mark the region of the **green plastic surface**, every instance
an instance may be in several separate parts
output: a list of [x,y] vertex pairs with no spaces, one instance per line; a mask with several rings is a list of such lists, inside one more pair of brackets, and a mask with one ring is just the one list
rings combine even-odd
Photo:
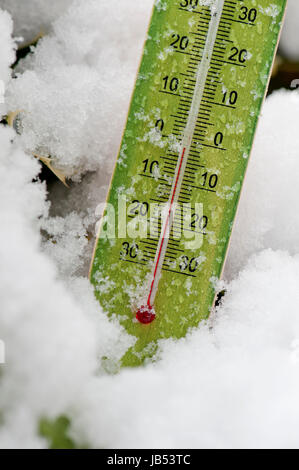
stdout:
[[[170,337],[179,338],[185,336],[189,329],[208,317],[214,304],[216,284],[221,275],[260,111],[266,91],[286,5],[285,0],[241,1],[224,1],[223,8],[207,76],[203,78],[204,91],[197,114],[197,118],[178,200],[180,204],[191,204],[191,212],[181,221],[173,223],[154,304],[156,319],[146,326],[135,320],[136,311],[146,299],[155,256],[161,235],[161,225],[152,210],[157,210],[157,205],[166,203],[170,199],[173,180],[182,150],[182,141],[196,87],[199,69],[213,16],[222,1],[162,0],[156,2],[124,134],[108,198],[116,213],[116,229],[115,238],[106,237],[108,225],[103,222],[95,250],[91,273],[91,281],[95,288],[95,294],[108,315],[116,315],[127,331],[137,338],[135,346],[129,350],[123,359],[123,365],[132,366],[140,364],[154,353],[157,340]],[[136,219],[158,222],[155,233],[135,237],[118,233],[118,222],[123,216],[119,207],[119,197],[127,199],[128,213],[125,220],[127,224],[136,224]],[[194,249],[185,244],[191,241],[184,237],[177,239],[180,227],[185,234],[196,235],[203,244]],[[196,212],[195,203],[202,204],[202,212]]]

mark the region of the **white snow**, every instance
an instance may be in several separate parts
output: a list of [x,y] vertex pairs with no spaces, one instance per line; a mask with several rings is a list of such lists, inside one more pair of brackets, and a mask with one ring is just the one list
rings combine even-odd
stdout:
[[[39,222],[40,216],[47,216],[48,207],[44,185],[32,180],[39,171],[39,165],[33,157],[28,157],[19,147],[11,130],[1,128],[0,133],[1,158],[0,173],[0,198],[1,224],[0,245],[1,275],[0,294],[1,302],[0,335],[6,346],[6,364],[2,369],[0,403],[5,425],[0,428],[0,446],[37,446],[44,444],[38,441],[36,433],[38,418],[44,415],[55,416],[67,410],[78,398],[84,385],[100,367],[100,359],[109,353],[112,358],[119,359],[130,343],[124,333],[120,339],[121,331],[119,326],[108,321],[96,302],[88,279],[78,278],[63,283],[57,279],[56,269],[52,261],[40,251]],[[78,235],[74,232],[73,239]]]
[[298,0],[288,0],[287,15],[286,13],[285,25],[282,34],[280,45],[283,52],[289,59],[294,60],[299,60],[299,36],[298,32],[299,16],[299,5]]
[[106,170],[111,171],[119,144],[119,139],[126,117],[142,47],[152,5],[152,0],[145,0],[141,2],[119,1],[117,9],[111,7],[110,3],[96,0],[75,2],[66,16],[57,21],[53,27],[54,33],[43,39],[31,59],[27,60],[25,73],[11,85],[7,99],[10,108],[24,110],[22,122],[24,132],[22,136],[24,148],[30,151],[39,151],[42,155],[55,157],[55,162],[68,176],[78,180],[81,174],[101,167],[102,172]]
[[[95,299],[86,276],[92,249],[96,207],[105,197],[129,102],[152,1],[119,0],[117,13],[108,1],[81,0],[76,2],[67,14],[54,23],[53,32],[42,40],[33,55],[19,66],[19,76],[10,82],[6,105],[12,110],[23,110],[23,135],[17,137],[12,130],[0,126],[0,305],[0,342],[5,341],[6,364],[0,366],[0,447],[42,447],[48,445],[37,433],[40,416],[55,417],[65,413],[72,421],[71,435],[77,443],[101,448],[134,447],[298,447],[299,391],[299,236],[298,157],[299,95],[297,91],[275,93],[265,104],[246,181],[225,274],[226,295],[222,305],[207,325],[203,324],[182,340],[162,342],[157,363],[115,375],[106,374],[132,341],[115,322],[108,321]],[[38,149],[44,155],[53,155],[60,166],[78,182],[68,189],[58,182],[47,188],[35,178],[40,170],[39,163],[30,154]],[[0,56],[0,80],[9,80],[9,64],[14,61],[13,43],[10,38],[11,22],[7,14],[0,13],[1,34],[5,34]],[[33,31],[38,23],[25,20],[25,11],[14,8],[13,12],[18,21]],[[110,357],[112,362],[102,361],[102,357]]]
[[7,12],[0,9],[0,42],[1,46],[0,51],[0,120],[6,111],[5,104],[5,99],[6,87],[8,82],[11,77],[11,72],[10,65],[14,62],[15,58],[15,44],[12,38],[12,32],[13,24],[12,20],[10,16]]
[[299,365],[299,350],[298,343],[299,325],[298,304],[299,256],[292,258],[286,253],[267,250],[251,259],[245,270],[230,284],[224,306],[219,311],[212,330],[203,326],[179,342],[165,342],[161,363],[143,369],[122,372],[118,377],[107,377],[100,382],[91,383],[82,401],[82,413],[74,421],[75,431],[86,430],[85,439],[97,446],[129,448],[165,448],[298,447],[297,425],[299,416],[297,401],[299,385],[298,369]]
[[263,111],[259,128],[256,138],[253,156],[250,163],[241,198],[240,208],[234,232],[232,238],[230,253],[227,265],[227,276],[233,276],[237,274],[247,261],[248,257],[262,249],[271,248],[275,250],[286,250],[293,254],[299,253],[299,219],[297,215],[299,211],[298,184],[298,141],[297,137],[298,121],[299,95],[297,91],[291,92],[282,90],[269,97]]
[[51,29],[51,25],[54,20],[66,10],[73,0],[0,0],[0,8],[9,12],[12,16],[14,20],[14,35],[25,45],[36,39],[40,34],[46,34]]

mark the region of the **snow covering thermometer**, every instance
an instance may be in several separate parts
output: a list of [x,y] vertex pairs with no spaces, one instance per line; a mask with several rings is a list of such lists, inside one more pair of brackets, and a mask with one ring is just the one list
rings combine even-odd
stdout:
[[135,345],[129,349],[123,359],[123,364],[129,366],[138,365],[153,354],[159,339],[183,337],[189,329],[208,317],[215,302],[216,284],[221,275],[260,110],[266,91],[286,6],[286,0],[157,0],[155,6],[124,134],[94,254],[90,277],[98,299],[110,316],[116,315],[127,331],[136,338]]

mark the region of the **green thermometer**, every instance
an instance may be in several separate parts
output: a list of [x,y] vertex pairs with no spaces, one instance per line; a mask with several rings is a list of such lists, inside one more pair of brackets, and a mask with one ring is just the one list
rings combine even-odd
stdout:
[[90,276],[97,298],[108,315],[117,317],[127,332],[136,338],[135,344],[127,352],[122,361],[125,366],[138,365],[155,353],[157,340],[183,337],[189,329],[208,317],[214,305],[217,292],[217,283],[221,276],[258,119],[267,88],[286,6],[286,0],[156,0],[155,5],[119,154],[94,253]]

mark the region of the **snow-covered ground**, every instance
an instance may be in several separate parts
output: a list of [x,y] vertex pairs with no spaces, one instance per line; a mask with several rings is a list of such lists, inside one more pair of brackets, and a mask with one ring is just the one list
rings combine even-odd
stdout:
[[[243,193],[225,273],[227,296],[210,323],[190,332],[185,340],[161,342],[159,362],[134,370],[124,370],[116,375],[107,375],[100,359],[105,356],[118,360],[132,341],[116,322],[108,321],[95,299],[86,276],[92,249],[97,204],[104,200],[121,136],[153,0],[119,0],[115,10],[109,0],[78,0],[67,10],[72,1],[28,0],[20,4],[17,0],[0,0],[0,7],[11,11],[15,24],[14,34],[18,42],[32,40],[42,31],[47,33],[33,53],[18,66],[16,79],[11,80],[9,65],[14,62],[16,44],[11,38],[13,24],[7,12],[0,12],[0,78],[6,88],[6,103],[0,105],[0,114],[18,110],[22,112],[22,135],[18,136],[10,129],[0,126],[0,282],[0,338],[6,345],[6,365],[0,365],[0,447],[45,447],[48,443],[38,435],[38,422],[42,416],[53,418],[63,414],[72,420],[71,434],[76,442],[94,447],[298,447],[299,393],[299,133],[299,95],[297,91],[280,91],[272,95],[265,104]],[[58,182],[47,187],[36,178],[41,167],[31,152],[44,156],[55,155],[55,161],[74,182],[70,190]],[[281,47],[290,57],[299,58],[298,35],[299,8],[297,0],[289,0],[290,7]]]

